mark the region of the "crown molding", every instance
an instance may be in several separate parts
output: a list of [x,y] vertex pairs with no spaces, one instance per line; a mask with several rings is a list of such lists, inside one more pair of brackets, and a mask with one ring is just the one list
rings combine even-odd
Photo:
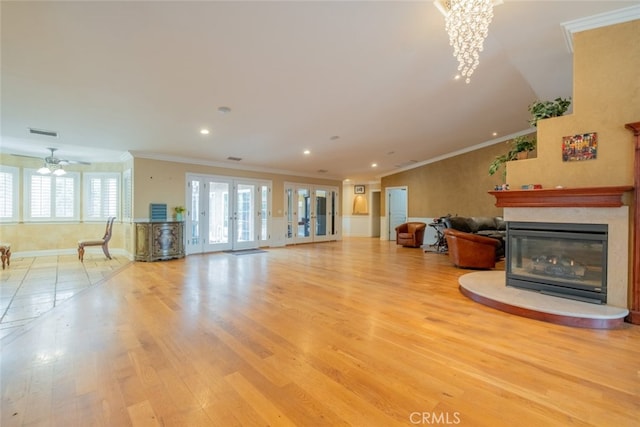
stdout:
[[528,135],[537,133],[535,128],[529,128],[522,131],[499,137],[469,147],[444,154],[427,160],[411,164],[411,165],[395,169],[394,170],[378,176],[378,178],[381,178],[420,167],[470,152],[502,142],[506,142],[516,137]]
[[573,34],[587,30],[613,25],[638,19],[640,19],[640,5],[630,7],[582,18],[561,23],[561,27],[563,28],[568,50],[573,54]]
[[246,165],[217,161],[212,161],[188,157],[183,157],[163,154],[159,153],[143,151],[130,151],[129,152],[133,158],[141,158],[153,160],[167,161],[171,162],[223,168],[231,170],[239,170],[266,173],[277,175],[288,176],[313,178],[340,181],[344,179],[330,174],[325,175],[292,171],[248,165]]

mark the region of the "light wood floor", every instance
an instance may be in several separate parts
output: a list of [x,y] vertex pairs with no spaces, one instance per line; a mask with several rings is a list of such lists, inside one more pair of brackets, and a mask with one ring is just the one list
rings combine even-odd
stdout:
[[89,426],[237,426],[386,426],[437,425],[488,426],[637,426],[640,409],[640,327],[628,325],[618,330],[585,330],[550,324],[506,314],[478,304],[459,294],[456,278],[468,271],[452,268],[447,256],[398,247],[393,243],[363,238],[353,238],[338,242],[273,249],[263,253],[239,256],[221,253],[157,263],[133,263],[109,279],[70,298],[29,324],[26,331],[4,337],[1,342],[2,426],[30,425]]

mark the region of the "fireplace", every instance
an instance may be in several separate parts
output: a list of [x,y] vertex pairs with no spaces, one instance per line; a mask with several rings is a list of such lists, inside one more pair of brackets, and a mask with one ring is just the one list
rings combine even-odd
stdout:
[[531,222],[508,221],[506,243],[506,285],[536,291],[546,294],[593,303],[602,304],[607,303],[607,281],[608,225],[604,224]]

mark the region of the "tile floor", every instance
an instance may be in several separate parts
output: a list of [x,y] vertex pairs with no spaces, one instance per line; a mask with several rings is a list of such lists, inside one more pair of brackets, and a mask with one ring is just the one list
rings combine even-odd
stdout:
[[92,254],[86,253],[84,259],[84,264],[79,261],[76,255],[68,255],[33,257],[23,257],[11,256],[11,266],[0,272],[0,338],[9,334],[78,293],[92,286],[97,284],[117,270],[131,262],[124,256],[113,256],[113,260],[108,260],[101,254]]

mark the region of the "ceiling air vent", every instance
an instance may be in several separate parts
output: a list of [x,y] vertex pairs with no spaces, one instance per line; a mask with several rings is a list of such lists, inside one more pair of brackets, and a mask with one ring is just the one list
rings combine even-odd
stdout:
[[417,160],[410,160],[397,164],[393,165],[397,168],[400,168],[409,166],[413,164],[417,163]]
[[56,138],[58,137],[58,133],[59,132],[40,129],[32,128],[28,128],[30,134],[51,137]]
[[230,156],[226,159],[228,160],[237,161],[241,161],[242,159],[242,158]]
[[324,169],[320,169],[316,171],[319,173],[326,173],[329,171]]

